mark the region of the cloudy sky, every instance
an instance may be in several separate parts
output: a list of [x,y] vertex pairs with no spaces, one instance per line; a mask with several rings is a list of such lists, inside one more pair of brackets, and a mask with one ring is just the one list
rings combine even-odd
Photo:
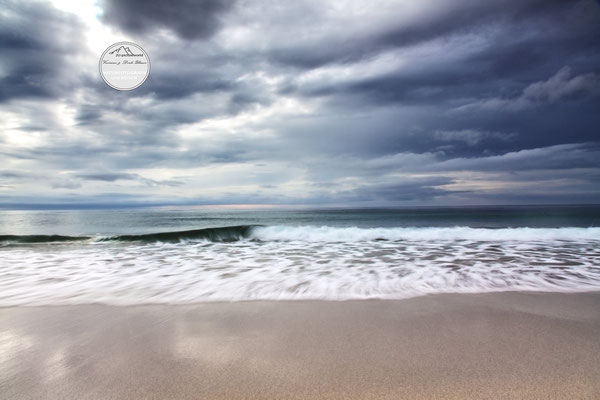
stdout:
[[[149,1],[145,0],[27,1],[0,0],[0,207],[65,205],[78,207],[177,204],[259,204],[357,206],[567,203],[600,203],[600,7],[596,1],[542,0],[349,0],[321,1],[219,0]],[[128,92],[111,89],[97,72],[100,55],[110,44],[131,40],[146,49],[153,69],[143,86]]]

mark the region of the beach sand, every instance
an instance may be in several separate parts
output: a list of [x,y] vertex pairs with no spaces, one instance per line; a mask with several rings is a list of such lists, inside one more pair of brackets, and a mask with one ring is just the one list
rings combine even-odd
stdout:
[[0,308],[0,398],[5,399],[414,399],[462,399],[467,398],[600,399],[600,293],[563,294],[535,293],[496,293],[492,294],[438,295],[395,301],[372,300],[339,302],[323,301],[211,303],[174,306],[153,305],[120,307],[104,305]]

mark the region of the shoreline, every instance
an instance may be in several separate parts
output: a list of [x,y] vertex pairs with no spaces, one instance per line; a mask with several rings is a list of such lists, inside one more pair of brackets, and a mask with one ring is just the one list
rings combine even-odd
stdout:
[[404,298],[369,297],[365,298],[291,298],[237,299],[228,300],[224,299],[206,299],[189,302],[175,302],[171,303],[165,302],[131,303],[105,302],[42,304],[18,304],[0,305],[0,311],[10,309],[24,308],[29,309],[38,309],[92,307],[124,308],[169,307],[189,307],[207,305],[251,304],[256,303],[303,303],[307,304],[316,303],[345,303],[378,302],[405,302],[425,298],[450,297],[466,297],[514,295],[571,295],[600,294],[600,288],[591,288],[587,290],[568,291],[533,289],[513,289],[483,292],[444,292],[419,294]]
[[142,305],[126,306],[92,305],[24,306],[0,308],[0,352],[4,360],[0,368],[0,391],[8,398],[87,398],[96,399],[155,398],[268,399],[272,398],[325,399],[470,398],[600,398],[600,292],[566,293],[544,292],[497,292],[481,294],[437,294],[398,300],[361,300],[325,301],[313,300],[220,302],[183,305]]

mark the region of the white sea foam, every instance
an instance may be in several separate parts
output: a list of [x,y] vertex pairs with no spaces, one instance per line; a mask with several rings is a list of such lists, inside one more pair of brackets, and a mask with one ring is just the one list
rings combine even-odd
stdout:
[[87,242],[9,246],[0,249],[0,306],[98,303],[117,304],[172,303],[265,299],[322,299],[335,300],[375,298],[398,299],[436,293],[475,293],[510,290],[577,291],[600,290],[600,231],[595,228],[528,229],[417,228],[361,229],[357,228],[261,227],[253,230],[247,239],[233,242],[190,241],[170,243]]
[[415,227],[387,228],[332,227],[326,226],[318,227],[310,226],[269,226],[265,227],[255,227],[250,234],[252,238],[267,241],[277,240],[282,241],[291,241],[295,240],[317,242],[346,242],[367,241],[380,239],[393,241],[406,240],[471,240],[494,241],[519,240],[523,241],[534,240],[600,240],[600,228],[579,228],[575,227],[563,228],[517,228],[487,229],[464,227],[431,227],[419,228]]

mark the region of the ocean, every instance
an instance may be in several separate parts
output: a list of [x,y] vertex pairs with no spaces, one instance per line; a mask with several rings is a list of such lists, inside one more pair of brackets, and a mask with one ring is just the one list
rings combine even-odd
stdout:
[[478,293],[508,291],[578,292],[600,290],[600,206],[513,206],[509,207],[472,207],[381,209],[215,209],[201,208],[102,210],[0,211],[0,306],[78,304],[175,304],[218,301],[272,300],[300,300],[401,299],[437,293]]

